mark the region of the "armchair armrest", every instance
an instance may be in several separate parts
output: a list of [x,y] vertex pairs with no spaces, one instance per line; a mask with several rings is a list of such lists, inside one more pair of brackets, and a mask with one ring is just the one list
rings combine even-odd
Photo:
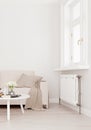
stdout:
[[40,81],[40,87],[42,94],[42,103],[44,107],[44,108],[48,108],[48,101],[49,103],[48,98],[48,85],[46,81],[42,81],[41,83]]

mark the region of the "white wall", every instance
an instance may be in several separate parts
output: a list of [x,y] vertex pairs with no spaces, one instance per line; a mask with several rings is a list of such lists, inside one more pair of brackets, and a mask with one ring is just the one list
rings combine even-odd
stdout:
[[18,70],[18,69],[25,70],[34,70],[39,74],[43,76],[48,82],[49,86],[49,94],[50,98],[58,98],[58,84],[59,86],[58,80],[58,76],[54,71],[55,68],[59,66],[59,11],[60,13],[59,8],[58,1],[56,0],[17,0],[11,1],[1,0],[0,3],[0,71],[1,69]]
[[[58,1],[56,0],[7,0],[0,0],[0,70],[3,69],[14,69],[35,70],[37,74],[43,75],[46,80],[48,81],[49,87],[49,96],[54,99],[58,98],[58,91],[59,81],[58,83],[59,76],[54,71],[55,68],[59,67],[59,16],[59,8]],[[90,69],[82,72],[83,71],[76,71],[71,73],[77,73],[81,75],[82,75],[82,112],[86,114],[91,116],[91,101],[90,103],[91,95],[91,67]],[[89,58],[88,56],[89,62],[90,67],[91,65],[91,13],[90,15],[91,9],[91,0],[87,0],[89,1],[89,19],[88,17],[89,24],[89,28],[88,32],[89,36],[89,42],[88,46],[89,50]]]
[[88,59],[89,65],[90,67],[88,71],[85,71],[83,79],[83,83],[82,81],[83,85],[82,87],[84,88],[82,89],[83,95],[83,101],[82,99],[83,106],[84,110],[83,108],[84,113],[88,115],[89,116],[91,116],[91,100],[90,102],[91,96],[91,12],[90,14],[91,10],[91,0],[88,0]]

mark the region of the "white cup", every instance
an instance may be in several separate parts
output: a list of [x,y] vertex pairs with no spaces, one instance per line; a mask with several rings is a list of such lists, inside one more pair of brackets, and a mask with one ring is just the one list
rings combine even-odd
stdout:
[[8,90],[6,86],[3,88],[3,91],[4,95],[8,94]]

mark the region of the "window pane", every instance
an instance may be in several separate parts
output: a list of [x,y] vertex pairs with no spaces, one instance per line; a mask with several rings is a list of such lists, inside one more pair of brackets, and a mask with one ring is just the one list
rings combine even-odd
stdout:
[[73,8],[73,20],[74,20],[80,17],[80,2],[78,2]]
[[80,61],[80,51],[81,51],[80,47],[81,47],[79,42],[80,38],[80,24],[78,24],[74,26],[73,29],[73,62],[75,63],[79,63]]
[[64,49],[65,47],[64,52],[64,62],[65,66],[69,65],[70,57],[70,50],[69,43],[69,39],[65,38],[64,45]]
[[64,26],[64,46],[63,44],[64,48],[64,65],[67,66],[69,65],[70,59],[70,45],[69,47],[70,43],[69,39],[70,35],[69,37],[70,32],[69,34],[70,30],[69,23],[70,16],[70,12],[69,8],[65,8],[64,15],[65,13],[64,19],[65,17]]

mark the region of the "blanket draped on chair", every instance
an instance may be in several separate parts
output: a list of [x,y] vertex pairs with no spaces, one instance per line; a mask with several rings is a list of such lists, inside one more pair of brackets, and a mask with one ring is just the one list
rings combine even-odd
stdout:
[[42,95],[40,87],[40,82],[36,82],[38,83],[35,83],[34,87],[33,85],[29,93],[30,97],[30,98],[27,99],[25,106],[25,108],[30,108],[34,110],[41,110],[42,108]]
[[42,95],[40,87],[40,83],[42,78],[41,76],[31,75],[22,74],[18,80],[17,82],[18,86],[16,87],[27,87],[31,88],[30,93],[29,91],[30,98],[26,100],[25,108],[37,109],[35,110],[39,109],[38,110],[42,109]]

